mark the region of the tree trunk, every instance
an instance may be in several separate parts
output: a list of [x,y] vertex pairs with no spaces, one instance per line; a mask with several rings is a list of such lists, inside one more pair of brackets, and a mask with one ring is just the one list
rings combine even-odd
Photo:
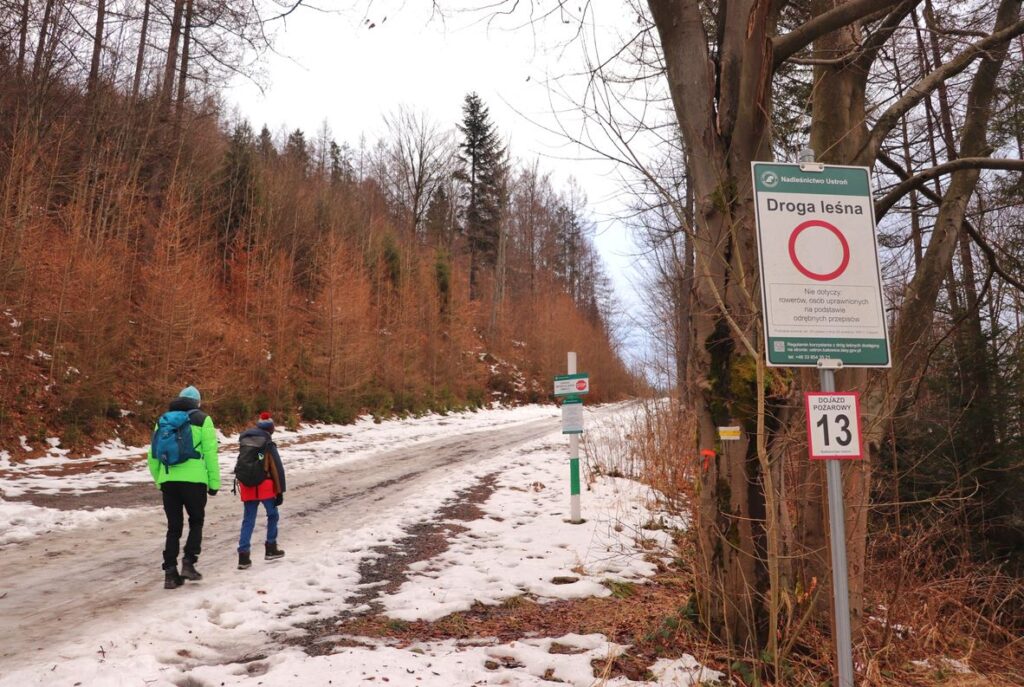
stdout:
[[497,224],[498,236],[498,243],[496,261],[494,272],[493,297],[489,328],[492,339],[496,334],[499,312],[505,297],[507,266],[507,217],[503,217]]
[[106,0],[97,0],[96,23],[90,67],[90,70],[87,81],[87,91],[90,96],[94,94],[99,77],[103,43],[103,37],[106,7]]
[[181,30],[182,16],[186,0],[174,0],[174,5],[162,86],[161,98],[162,110],[166,113],[170,106],[172,98],[174,85],[174,78],[178,60],[178,52]]
[[47,33],[52,12],[55,0],[47,0],[44,9],[43,18],[40,27],[36,52],[34,57],[32,77],[34,82],[38,80],[42,74],[42,69],[44,62],[44,56],[47,45]]
[[691,301],[694,281],[693,262],[694,257],[693,242],[690,236],[684,233],[682,237],[683,243],[683,255],[678,255],[675,245],[673,245],[673,260],[671,272],[666,276],[671,280],[670,287],[672,296],[673,316],[673,338],[676,387],[681,395],[686,395],[680,398],[681,404],[690,400],[687,393],[689,377],[690,338],[692,307]]
[[136,62],[131,97],[133,103],[137,102],[140,91],[141,81],[144,65],[145,51],[148,34],[151,0],[144,0],[144,8]]
[[194,7],[193,0],[186,0],[186,5],[184,17],[183,42],[177,94],[175,119],[176,127],[180,128],[184,111],[184,104],[187,94],[187,81],[191,41],[191,33]]
[[[700,397],[695,399],[699,450],[715,454],[701,474],[695,527],[700,560],[698,600],[701,617],[711,632],[754,656],[769,637],[770,595],[765,518],[768,511],[757,445],[748,438],[758,435],[757,372],[759,368],[759,310],[756,293],[757,270],[749,162],[754,159],[770,159],[768,121],[772,57],[769,39],[768,3],[735,2],[720,6],[717,61],[709,56],[700,5],[695,1],[650,0],[649,5],[660,37],[673,104],[686,147],[696,206],[693,243],[695,266],[691,363]],[[746,429],[742,440],[718,443],[717,426],[740,424]]]
[[680,407],[691,400],[688,392],[690,384],[690,336],[692,313],[692,297],[694,281],[694,243],[693,239],[694,223],[694,199],[688,171],[685,175],[685,195],[683,209],[685,227],[682,233],[683,247],[683,255],[678,257],[673,249],[675,271],[673,275],[674,279],[675,313],[675,365],[676,385],[681,395],[686,394],[685,398],[681,396]]
[[22,4],[19,28],[19,43],[16,67],[16,74],[19,79],[23,76],[26,56],[28,32],[29,16],[30,4],[29,0],[23,0]]
[[[1001,476],[989,473],[988,468],[997,458],[998,451],[996,421],[997,409],[993,407],[987,345],[982,328],[980,306],[970,238],[962,222],[957,239],[962,277],[963,302],[961,307],[955,276],[950,279],[954,321],[958,323],[954,341],[962,383],[960,404],[964,409],[962,431],[958,433],[963,449],[960,453],[965,459],[962,472],[983,485],[978,500],[983,519],[987,506],[990,510],[996,499],[988,495],[999,490],[991,487]],[[956,147],[952,122],[952,114],[945,86],[938,88],[941,129],[948,149],[947,158],[956,158]],[[937,67],[941,62],[933,9],[930,0],[926,0],[925,19],[930,32],[930,41],[933,61]],[[933,165],[939,164],[933,153]],[[942,193],[937,181],[937,192]]]

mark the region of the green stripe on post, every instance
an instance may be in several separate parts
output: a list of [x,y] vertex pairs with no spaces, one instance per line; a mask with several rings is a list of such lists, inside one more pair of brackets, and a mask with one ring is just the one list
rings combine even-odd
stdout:
[[579,457],[575,457],[570,459],[570,495],[580,495]]

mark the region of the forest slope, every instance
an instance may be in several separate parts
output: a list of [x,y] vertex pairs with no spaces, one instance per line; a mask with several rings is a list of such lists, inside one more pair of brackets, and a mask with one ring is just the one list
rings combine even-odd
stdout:
[[[0,45],[0,376],[0,441],[37,450],[55,433],[72,448],[117,433],[132,441],[181,387],[192,383],[203,391],[204,405],[225,429],[247,421],[259,410],[271,408],[281,421],[349,421],[359,413],[415,413],[547,398],[551,376],[564,370],[566,350],[578,351],[581,367],[594,375],[594,400],[622,397],[634,384],[613,343],[609,287],[592,244],[584,201],[577,188],[558,191],[542,171],[513,162],[483,104],[467,95],[466,120],[443,128],[410,111],[398,113],[379,142],[356,149],[333,141],[326,126],[312,142],[299,130],[275,138],[265,126],[257,136],[246,121],[224,121],[209,82],[181,93],[174,109],[155,87],[134,97],[118,86],[117,66],[95,85],[74,80],[75,35],[64,32],[56,57],[68,62],[24,71],[15,44]],[[491,176],[473,179],[465,170],[490,164]],[[485,146],[473,143],[468,127],[483,128]],[[409,163],[410,149],[425,157]]]

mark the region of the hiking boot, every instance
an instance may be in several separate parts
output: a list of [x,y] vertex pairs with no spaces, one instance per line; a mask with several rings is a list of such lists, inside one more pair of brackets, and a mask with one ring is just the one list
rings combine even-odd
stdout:
[[198,581],[202,579],[202,575],[194,568],[194,563],[186,559],[182,561],[181,577],[185,579],[185,580]]
[[238,552],[238,569],[242,570],[247,569],[251,567],[251,560],[249,552]]
[[265,543],[265,560],[272,560],[282,558],[285,554],[284,550],[279,549],[276,543]]
[[165,570],[165,576],[164,589],[174,589],[183,585],[185,580],[178,572],[176,568]]

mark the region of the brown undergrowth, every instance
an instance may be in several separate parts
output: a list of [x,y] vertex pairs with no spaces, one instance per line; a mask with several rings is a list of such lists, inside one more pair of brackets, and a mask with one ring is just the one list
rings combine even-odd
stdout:
[[[957,525],[940,516],[939,507],[926,521],[906,523],[902,532],[889,529],[880,509],[869,537],[867,611],[853,649],[858,686],[897,687],[930,687],[938,685],[1024,685],[1024,581],[995,565],[980,563],[956,552],[964,549],[946,544]],[[663,495],[668,509],[686,513],[695,496],[693,488],[702,466],[696,451],[696,431],[692,419],[675,400],[639,403],[631,421],[620,428],[618,440],[629,456],[619,462],[622,474],[646,481]],[[801,627],[781,665],[782,674],[763,673],[755,678],[754,657],[730,655],[728,649],[704,636],[693,613],[683,614],[679,632],[665,639],[682,647],[698,644],[730,668],[737,684],[813,686],[831,685],[834,648],[830,626],[811,622]],[[606,474],[617,470],[607,446],[592,446],[591,470]],[[680,559],[690,571],[697,570],[692,543],[684,536],[680,541]],[[687,595],[666,598],[665,609],[685,604],[695,582],[691,573],[684,586]]]
[[[1024,581],[991,564],[980,563],[965,556],[951,559],[936,555],[949,531],[941,525],[920,525],[913,538],[888,531],[875,532],[870,561],[874,574],[860,648],[860,656],[868,684],[925,686],[932,685],[1024,685]],[[972,673],[960,673],[965,667]]]
[[[377,614],[355,616],[322,626],[302,643],[317,645],[316,653],[330,653],[346,646],[369,644],[368,640],[385,640],[403,648],[419,642],[489,638],[501,644],[532,637],[559,637],[569,633],[598,634],[630,648],[608,664],[595,660],[595,677],[622,677],[638,681],[652,678],[648,669],[657,659],[692,654],[705,666],[727,673],[734,684],[743,687],[804,685],[829,686],[833,650],[829,634],[821,628],[810,627],[785,665],[786,673],[774,679],[753,680],[749,664],[730,656],[727,649],[701,631],[689,600],[693,592],[690,564],[685,553],[670,564],[660,564],[658,573],[645,585],[608,585],[613,593],[610,597],[542,603],[528,596],[513,597],[494,607],[478,603],[466,612],[452,614],[433,622],[405,622]],[[962,636],[959,641],[930,645],[929,628],[896,630],[890,624],[890,638],[884,638],[884,625],[873,621],[865,624],[863,640],[856,649],[858,685],[925,687],[1006,687],[1023,684],[1020,673],[1007,666],[1010,658],[987,640]],[[972,670],[971,674],[958,674],[958,661]],[[945,603],[932,603],[938,610]],[[1016,650],[1003,644],[1003,651]]]
[[[675,658],[684,653],[695,654],[704,665],[727,671],[727,659],[695,634],[684,632],[688,611],[685,605],[678,607],[679,599],[687,599],[691,592],[687,575],[677,567],[678,563],[668,566],[662,565],[659,573],[646,585],[608,583],[612,593],[610,597],[541,603],[529,596],[512,597],[493,607],[478,602],[468,611],[450,615],[433,622],[422,621],[410,622],[391,619],[381,614],[354,617],[321,628],[322,636],[314,639],[325,652],[359,642],[361,638],[384,639],[403,647],[420,642],[488,638],[504,643],[532,637],[559,637],[571,633],[604,635],[611,641],[630,646],[629,650],[612,660],[611,666],[595,660],[595,676],[622,676],[634,680],[650,679],[649,666],[659,658]],[[552,648],[553,654],[563,650],[557,643]]]

